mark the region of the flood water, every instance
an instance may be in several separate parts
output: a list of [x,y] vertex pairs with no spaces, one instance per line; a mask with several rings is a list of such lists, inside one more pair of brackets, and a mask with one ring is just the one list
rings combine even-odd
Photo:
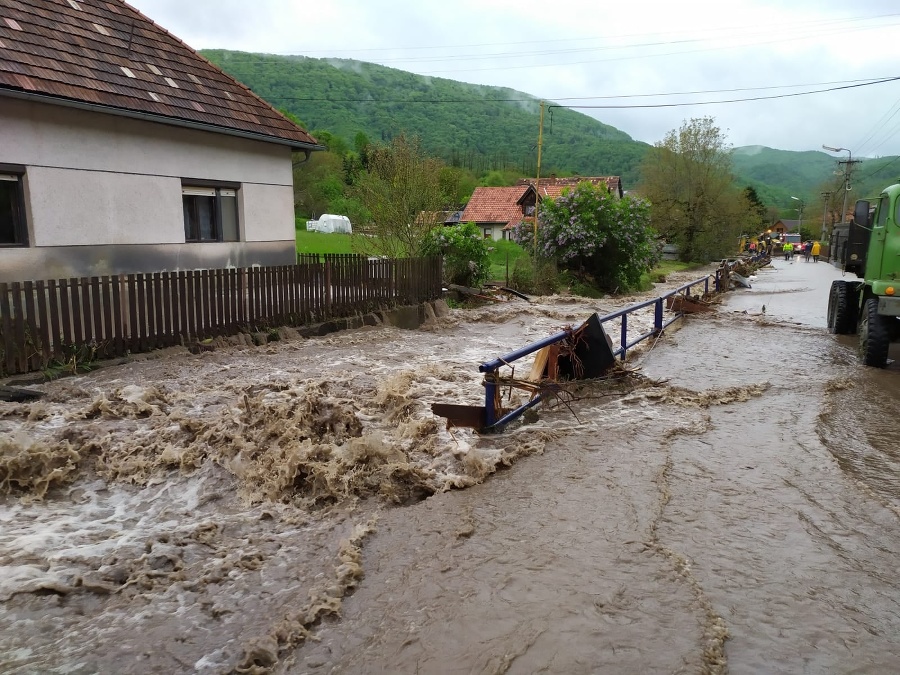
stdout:
[[[882,372],[857,365],[853,340],[829,335],[823,326],[828,287],[840,273],[825,264],[776,262],[758,274],[752,289],[731,293],[716,313],[691,317],[629,361],[629,377],[575,387],[569,397],[493,436],[447,427],[429,412],[432,401],[479,404],[484,394],[477,364],[638,299],[591,300],[558,297],[452,312],[413,332],[380,326],[310,340],[288,339],[261,347],[229,347],[198,355],[176,353],[41,385],[47,397],[26,405],[0,404],[0,472],[12,494],[0,501],[0,672],[19,673],[593,673],[598,672],[891,673],[900,671],[900,586],[895,570],[900,547],[900,434],[890,415],[900,401],[900,375],[896,362]],[[653,310],[628,323],[632,332],[648,330]]]

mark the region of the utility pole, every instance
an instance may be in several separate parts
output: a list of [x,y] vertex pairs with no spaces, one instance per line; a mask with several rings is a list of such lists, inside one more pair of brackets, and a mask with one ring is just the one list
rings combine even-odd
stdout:
[[820,242],[824,242],[826,238],[826,221],[828,210],[828,203],[832,193],[827,191],[821,193],[821,195],[824,199],[823,212],[823,217],[821,234],[820,238]]
[[798,231],[802,228],[802,217],[804,204],[803,200],[794,196],[791,196],[791,199],[799,202],[799,208],[794,210],[797,210],[799,214]]
[[860,160],[853,160],[851,150],[844,148],[837,148],[823,145],[822,148],[832,152],[848,152],[848,160],[839,161],[839,166],[844,165],[844,184],[843,182],[844,193],[841,220],[840,222],[846,222],[846,218],[848,194],[851,189],[851,185],[850,181],[852,170],[854,164],[860,163]]
[[860,163],[860,160],[852,160],[852,154],[848,154],[848,160],[839,161],[839,165],[844,165],[844,192],[843,201],[842,222],[847,222],[847,204],[849,193],[851,190],[851,177],[854,164]]
[[539,191],[540,187],[541,155],[542,151],[542,135],[544,115],[544,101],[541,99],[540,104],[539,131],[537,150],[537,159],[535,189],[535,204],[533,216],[534,220],[533,228],[534,246],[534,255],[533,266],[536,276],[537,272],[537,260],[538,254],[537,250],[538,218],[538,214],[540,199]]

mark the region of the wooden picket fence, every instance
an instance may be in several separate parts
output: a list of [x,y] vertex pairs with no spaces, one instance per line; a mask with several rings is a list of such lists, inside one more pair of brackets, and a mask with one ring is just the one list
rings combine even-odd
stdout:
[[310,262],[289,266],[218,269],[0,283],[0,376],[44,370],[51,365],[108,358],[180,344],[190,344],[204,339],[279,326],[301,326],[386,308],[437,299],[441,293],[441,263],[439,258],[403,259],[368,259],[360,255],[326,256],[325,262]]

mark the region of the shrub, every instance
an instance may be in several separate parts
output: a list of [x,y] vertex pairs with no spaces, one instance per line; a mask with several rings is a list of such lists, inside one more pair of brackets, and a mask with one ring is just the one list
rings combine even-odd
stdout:
[[[651,269],[660,258],[660,250],[656,235],[650,225],[649,204],[644,200],[628,197],[617,199],[604,188],[585,182],[565,192],[556,200],[542,202],[537,237],[537,257],[556,260],[560,269],[571,271],[582,283],[613,292],[636,288],[640,283],[641,275]],[[521,223],[512,230],[512,239],[532,253],[535,246],[533,229],[530,223]]]
[[424,255],[441,255],[444,260],[444,277],[447,282],[461,285],[478,287],[490,277],[490,260],[488,246],[480,231],[474,223],[466,223],[453,227],[442,227],[434,229],[426,238],[423,249]]

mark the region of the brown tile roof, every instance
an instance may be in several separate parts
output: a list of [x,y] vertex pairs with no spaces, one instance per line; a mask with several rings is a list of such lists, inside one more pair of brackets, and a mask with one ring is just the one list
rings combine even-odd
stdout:
[[209,63],[192,49],[122,0],[0,0],[0,94],[40,99],[51,102],[99,107],[106,112],[151,118],[161,122],[201,128],[291,145],[297,149],[315,149],[317,141],[245,87]]
[[477,187],[474,192],[460,218],[460,222],[491,223],[502,223],[508,225],[514,225],[523,219],[523,210],[519,201],[528,189],[525,184],[511,187]]
[[[622,188],[621,181],[619,176],[602,176],[598,177],[569,177],[561,178],[553,177],[540,179],[539,190],[542,199],[547,198],[555,199],[560,196],[564,189],[574,187],[582,182],[589,182],[595,185],[605,185],[610,192],[618,196],[622,196]],[[529,178],[520,180],[519,183],[523,185],[527,184],[534,185],[537,179]]]

